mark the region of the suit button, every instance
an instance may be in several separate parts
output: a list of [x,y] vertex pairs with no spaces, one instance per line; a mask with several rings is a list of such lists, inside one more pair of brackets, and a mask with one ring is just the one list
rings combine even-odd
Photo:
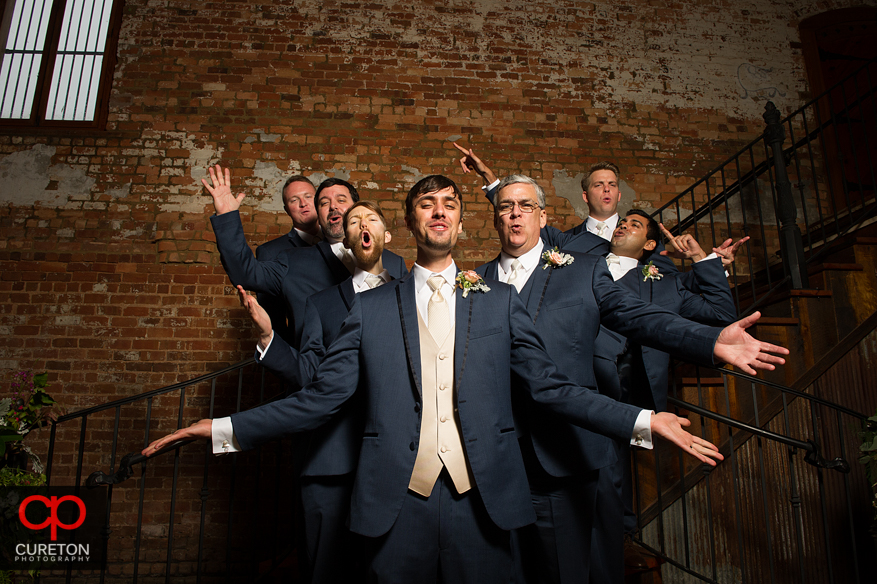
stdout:
[[412,451],[416,450],[415,449],[415,444],[416,443],[412,442],[409,445],[409,449]]
[[439,359],[442,360],[446,359],[447,357],[444,353],[440,353],[442,354],[439,354]]
[[443,416],[440,418],[440,422],[445,423],[447,421],[447,417]]
[[445,390],[447,386],[445,384],[441,384],[439,387],[440,390],[443,391]]
[[440,450],[442,453],[446,453],[448,450],[448,448],[444,446],[442,446]]
[[420,404],[415,404],[414,409],[415,412],[418,413],[420,412],[421,408]]

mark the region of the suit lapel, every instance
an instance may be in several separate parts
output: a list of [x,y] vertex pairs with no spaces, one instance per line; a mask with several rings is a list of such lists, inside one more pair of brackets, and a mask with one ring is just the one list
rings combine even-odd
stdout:
[[501,256],[497,256],[495,259],[485,265],[485,272],[484,276],[486,279],[499,280],[498,269],[499,261]]
[[348,312],[350,312],[351,306],[355,296],[355,292],[353,284],[353,278],[350,277],[340,284],[339,288],[342,299]]
[[336,281],[342,282],[352,275],[347,268],[335,255],[332,251],[331,246],[327,241],[323,240],[313,246],[318,249],[324,260],[328,268],[332,273]]
[[399,311],[405,344],[405,348],[410,369],[418,396],[422,399],[422,379],[421,354],[419,340],[419,333],[418,316],[416,302],[415,279],[412,272],[400,279],[400,283],[396,288],[397,301],[399,306]]
[[[542,269],[545,264],[544,260],[540,258],[539,264],[531,275],[522,291],[521,295],[526,305],[528,311],[535,323],[547,286],[553,268]],[[548,246],[543,246],[543,252],[548,249]]]
[[465,299],[462,295],[462,289],[455,288],[456,299],[455,318],[454,360],[455,372],[455,385],[457,389],[458,397],[461,389],[461,381],[467,358],[472,312],[474,307],[475,297],[484,294],[479,292],[470,292]]

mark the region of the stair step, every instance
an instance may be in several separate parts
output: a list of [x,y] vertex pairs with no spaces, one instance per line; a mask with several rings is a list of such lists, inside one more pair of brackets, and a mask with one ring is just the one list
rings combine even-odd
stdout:
[[[700,386],[723,386],[724,384],[723,377],[717,377],[707,378],[705,377],[700,379]],[[682,378],[682,385],[696,387],[698,383],[697,378]]]
[[863,271],[864,267],[860,264],[852,263],[838,263],[826,262],[821,264],[813,265],[808,267],[808,274],[813,275],[825,271],[833,270],[834,271]]
[[800,321],[798,318],[778,317],[773,317],[763,316],[757,321],[756,326],[760,325],[775,326],[788,326],[792,327],[800,325]]

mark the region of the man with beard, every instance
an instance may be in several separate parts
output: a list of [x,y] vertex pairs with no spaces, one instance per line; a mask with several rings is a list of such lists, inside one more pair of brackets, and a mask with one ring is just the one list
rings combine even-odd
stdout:
[[[211,219],[223,265],[232,283],[241,286],[246,290],[282,296],[286,302],[289,325],[293,330],[289,344],[297,348],[300,343],[307,299],[315,293],[340,283],[350,277],[354,270],[354,258],[343,242],[344,234],[343,215],[360,197],[351,183],[335,178],[327,179],[320,184],[316,193],[318,219],[324,236],[323,240],[311,247],[293,249],[271,261],[255,260],[246,242],[238,210],[245,195],[241,193],[235,196],[231,193],[229,169],[222,170],[218,164],[215,169],[209,168],[212,186],[205,184],[213,199],[216,213]],[[408,271],[401,257],[384,249],[382,257],[383,265],[394,279],[400,277]]]
[[[363,424],[362,396],[353,396],[332,420],[303,437],[304,454],[301,473],[301,494],[307,547],[312,583],[354,582],[363,580],[357,569],[356,541],[347,528],[352,488]],[[358,201],[344,213],[345,246],[351,250],[355,259],[355,273],[342,283],[315,294],[307,300],[300,352],[289,346],[282,337],[274,335],[270,321],[255,299],[238,286],[240,297],[260,331],[257,359],[263,366],[300,386],[310,382],[327,348],[336,337],[356,295],[392,280],[382,263],[383,247],[392,240],[379,204],[369,201]],[[218,421],[225,433],[217,432],[216,439],[229,445],[229,451],[235,451],[230,418]]]
[[[519,389],[560,417],[616,438],[631,439],[640,411],[573,384],[557,370],[514,287],[457,270],[451,253],[462,230],[462,198],[454,181],[433,174],[414,184],[406,199],[406,223],[417,244],[417,259],[411,274],[356,297],[337,338],[329,348],[311,384],[286,399],[231,416],[234,435],[242,448],[251,448],[264,441],[319,426],[333,416],[357,391],[363,393],[365,420],[351,506],[351,530],[367,537],[368,580],[385,583],[436,582],[508,584],[511,573],[509,531],[535,521],[511,408],[511,375],[524,380]],[[752,366],[771,369],[783,360],[768,353],[788,351],[753,339],[743,330],[757,319],[757,315],[722,330],[687,324],[675,328],[672,343],[690,348],[693,357],[703,361],[724,360],[751,372]],[[669,413],[646,414],[646,427],[707,464],[722,458],[715,446],[682,430],[685,421]],[[212,437],[213,420],[202,420],[150,444],[142,453],[148,455],[179,439]],[[632,315],[621,295],[603,300],[617,308],[621,318]],[[652,312],[650,318],[660,323],[678,316]]]

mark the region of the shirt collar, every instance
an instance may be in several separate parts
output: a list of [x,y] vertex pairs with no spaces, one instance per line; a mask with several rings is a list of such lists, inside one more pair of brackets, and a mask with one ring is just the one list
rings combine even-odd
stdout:
[[[617,226],[619,219],[618,213],[615,213],[604,221],[608,228],[607,232],[608,236],[603,238],[611,241],[612,234]],[[586,218],[586,230],[594,233],[597,229],[597,224],[599,221],[590,216]]]
[[[415,279],[415,291],[419,292],[423,287],[427,285],[427,281],[434,273],[416,263],[412,266],[412,272]],[[438,274],[444,277],[447,284],[453,288],[456,283],[457,268],[453,260],[448,267]]]
[[[354,289],[357,290],[364,287],[365,278],[372,273],[367,272],[356,266],[353,276]],[[393,280],[385,268],[379,275],[385,283]]]
[[544,247],[544,243],[540,238],[537,244],[529,251],[516,258],[509,255],[505,252],[501,252],[500,257],[500,266],[505,274],[511,272],[511,264],[516,259],[520,261],[524,270],[528,272],[532,271],[538,264],[542,255]]

